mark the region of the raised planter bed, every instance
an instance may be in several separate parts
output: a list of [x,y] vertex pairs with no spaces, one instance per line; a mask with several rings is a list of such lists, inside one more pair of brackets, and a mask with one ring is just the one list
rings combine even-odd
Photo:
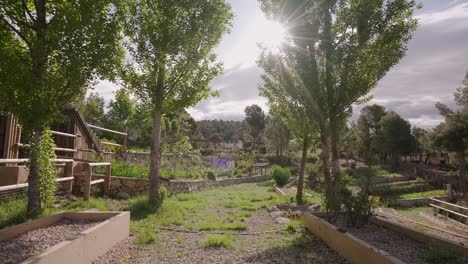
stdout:
[[324,217],[324,213],[320,212],[313,215],[308,213],[304,214],[304,223],[307,229],[323,240],[333,249],[352,263],[426,263],[425,257],[429,249],[429,245],[437,245],[445,250],[451,250],[456,252],[452,263],[468,263],[466,246],[457,244],[440,237],[413,229],[378,217],[372,217],[369,224],[359,228],[347,227],[342,220],[338,220],[338,227],[329,223],[320,217]]
[[68,264],[90,263],[97,258],[105,253],[119,242],[127,238],[129,234],[129,230],[130,212],[63,212],[52,215],[0,230],[0,248],[2,248],[0,255],[0,263],[43,264],[67,263]]

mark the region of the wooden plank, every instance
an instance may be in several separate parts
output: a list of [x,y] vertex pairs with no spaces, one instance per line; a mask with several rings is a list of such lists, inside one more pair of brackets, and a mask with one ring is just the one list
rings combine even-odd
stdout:
[[468,211],[468,208],[466,207],[461,206],[456,204],[451,203],[440,200],[434,198],[430,198],[430,200],[435,201],[439,203],[445,204],[450,206],[462,209]]
[[101,141],[101,144],[114,146],[118,147],[122,147],[123,149],[124,145],[123,145],[110,142],[107,142]]
[[122,132],[109,129],[96,126],[90,124],[86,124],[88,127],[93,128],[97,130],[99,130],[112,133],[121,135],[126,136],[127,136],[127,133]]
[[446,211],[451,213],[462,217],[468,219],[468,216],[465,215],[451,210],[447,209],[443,207],[438,206],[433,204],[428,204],[431,206],[441,210]]
[[103,179],[100,179],[92,181],[91,180],[90,185],[93,185],[105,182],[105,180]]
[[83,196],[85,201],[89,201],[91,188],[92,169],[92,168],[93,167],[88,164],[86,173],[84,179],[84,191]]
[[53,135],[57,135],[62,136],[74,138],[80,137],[80,135],[71,134],[58,131],[51,130],[51,132]]
[[92,167],[99,166],[109,166],[112,164],[109,162],[101,162],[97,163],[88,163],[88,165]]
[[61,152],[70,152],[74,153],[78,151],[76,149],[64,148],[56,148],[58,147],[54,148],[54,151]]
[[[19,189],[23,188],[28,187],[28,183],[24,183],[22,184],[10,185],[4,186],[0,186],[0,192],[12,190]],[[66,177],[64,178],[58,178],[54,181],[58,182],[71,181],[75,178],[73,177]]]

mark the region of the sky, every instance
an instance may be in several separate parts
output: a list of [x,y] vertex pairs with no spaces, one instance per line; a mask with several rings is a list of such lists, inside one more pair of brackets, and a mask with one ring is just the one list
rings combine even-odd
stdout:
[[[419,25],[408,45],[408,49],[406,55],[398,64],[393,67],[371,92],[373,98],[368,104],[377,103],[400,114],[415,126],[429,128],[436,126],[442,120],[435,107],[435,102],[441,102],[453,107],[453,92],[460,86],[468,67],[468,0],[419,0],[424,6],[415,13],[419,20]],[[279,32],[278,28],[266,19],[260,9],[257,0],[228,0],[231,4],[235,16],[231,33],[224,36],[220,44],[215,50],[218,57],[224,64],[224,73],[212,81],[211,86],[220,92],[220,96],[208,99],[189,109],[189,113],[197,120],[208,119],[239,120],[244,119],[244,108],[249,105],[256,104],[268,111],[266,99],[258,95],[258,88],[262,71],[256,64],[258,53],[257,43],[271,40],[275,38],[275,32]],[[95,90],[105,97],[108,102],[113,96],[113,91],[119,87],[109,82],[105,81],[98,84]],[[356,119],[362,106],[356,106],[353,111],[352,119]]]

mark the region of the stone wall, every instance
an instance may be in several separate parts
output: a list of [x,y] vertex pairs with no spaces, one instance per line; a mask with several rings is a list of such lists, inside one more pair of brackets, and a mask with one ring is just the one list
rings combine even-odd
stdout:
[[[199,180],[177,181],[166,180],[166,179],[161,180],[161,185],[166,188],[167,188],[170,194],[188,193],[225,186],[246,183],[263,182],[272,178],[268,175],[258,175],[249,177],[223,179],[214,181],[215,180]],[[121,177],[113,176],[112,175],[111,180],[110,196],[122,199],[126,199],[135,196],[147,193],[149,188],[149,179]],[[97,179],[103,176],[95,176]]]

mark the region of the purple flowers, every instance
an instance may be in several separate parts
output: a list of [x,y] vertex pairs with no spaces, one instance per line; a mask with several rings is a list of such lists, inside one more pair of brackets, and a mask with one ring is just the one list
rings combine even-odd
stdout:
[[233,163],[233,162],[227,159],[219,158],[209,158],[209,162],[214,165],[224,168],[228,168],[232,167]]

